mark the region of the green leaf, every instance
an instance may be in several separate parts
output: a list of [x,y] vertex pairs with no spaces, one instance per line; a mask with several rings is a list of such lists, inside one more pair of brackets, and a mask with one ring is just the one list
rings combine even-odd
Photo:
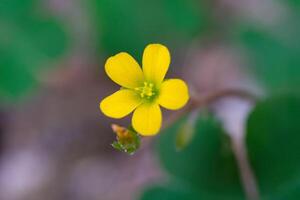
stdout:
[[35,80],[32,74],[28,69],[24,68],[24,65],[17,59],[12,55],[8,54],[5,50],[4,52],[0,47],[0,96],[8,98],[17,97],[18,97],[29,91],[30,89],[34,87],[35,83]]
[[271,196],[275,194],[280,194],[289,193],[288,190],[295,188],[300,177],[300,150],[299,146],[300,142],[300,97],[296,95],[289,94],[272,97],[262,102],[258,103],[254,110],[250,115],[248,120],[246,141],[250,160],[253,169],[256,175],[260,189],[263,195],[267,196]]
[[25,1],[21,0],[4,0],[0,2],[0,61],[0,99],[7,101],[17,99],[24,96],[29,91],[33,89],[37,84],[37,76],[40,72],[40,70],[53,66],[52,62],[59,57],[65,52],[67,44],[67,37],[60,23],[56,20],[45,14],[43,10],[39,6],[38,1],[32,0]]
[[177,134],[175,140],[175,145],[177,150],[179,151],[183,149],[187,146],[188,146],[191,141],[193,138],[195,131],[193,124],[187,122],[184,124],[178,129]]
[[180,200],[178,199],[187,200],[244,200],[244,198],[243,197],[239,197],[225,196],[221,194],[214,193],[214,194],[201,191],[196,188],[182,182],[178,182],[177,180],[171,180],[173,181],[165,185],[160,185],[152,186],[145,190],[142,195],[141,194],[140,200]]
[[261,199],[264,200],[299,200],[300,198],[300,184],[298,183],[299,184],[294,184],[289,186],[283,191],[278,192],[272,195],[270,195],[264,198]]
[[202,1],[192,0],[180,1],[182,0],[157,0],[147,1],[133,0],[129,1],[119,0],[93,0],[90,5],[91,9],[96,11],[91,15],[99,35],[98,45],[106,54],[111,55],[123,51],[133,54],[136,58],[141,57],[144,47],[150,43],[162,43],[171,46],[168,44],[183,44],[202,32],[207,29],[207,25],[210,20],[209,14],[209,10]]
[[37,1],[35,0],[25,0],[27,1],[21,0],[1,0],[0,3],[0,19],[4,19],[4,17],[7,21],[8,19],[13,20],[20,20],[20,21],[25,18],[24,17],[28,16],[28,14],[32,12],[34,8],[32,5]]
[[177,186],[171,185],[173,186],[167,185],[169,186],[153,186],[147,189],[142,195],[140,199],[143,200],[180,200],[178,199],[187,200],[194,200],[199,199],[199,194],[196,193],[185,187],[184,186],[184,185]]
[[300,0],[281,0],[281,2],[288,4],[291,8],[295,8],[299,9],[300,7]]
[[24,22],[23,21],[22,34],[29,40],[30,40],[33,47],[34,48],[44,56],[49,59],[56,58],[63,54],[66,48],[67,38],[62,26],[56,20],[52,19],[34,19],[29,21],[24,26]]
[[243,194],[242,188],[240,183],[239,174],[234,156],[231,147],[230,140],[218,123],[210,117],[203,118],[199,117],[196,122],[194,136],[191,142],[181,151],[177,151],[175,144],[177,133],[186,121],[186,117],[177,122],[160,134],[161,136],[159,139],[157,147],[161,162],[167,171],[175,177],[197,188],[198,191],[215,197],[220,199],[229,198],[229,199],[242,198]]
[[[300,77],[300,56],[299,58],[300,51],[299,47],[300,41],[295,35],[293,28],[290,28],[294,25],[290,23],[290,26],[282,27],[283,30],[288,30],[292,32],[285,31],[286,37],[280,37],[274,36],[277,34],[268,33],[267,31],[256,29],[252,27],[245,28],[241,28],[238,37],[240,41],[241,46],[245,48],[246,52],[248,55],[249,66],[261,81],[262,80],[264,84],[266,84],[271,91],[287,90],[292,91],[298,91],[298,86],[300,83],[299,75]],[[297,27],[299,25],[293,24]],[[292,40],[289,38],[293,38]]]
[[177,132],[175,139],[175,146],[178,151],[180,151],[189,145],[192,140],[194,136],[196,131],[195,126],[196,121],[198,116],[195,114],[199,114],[195,112],[192,112],[185,121],[178,129]]

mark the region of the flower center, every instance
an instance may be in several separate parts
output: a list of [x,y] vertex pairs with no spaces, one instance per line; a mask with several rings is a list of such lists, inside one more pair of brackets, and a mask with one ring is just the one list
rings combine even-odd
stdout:
[[142,87],[137,87],[136,86],[135,91],[137,91],[141,98],[145,98],[149,99],[155,95],[156,94],[155,91],[154,85],[153,83],[145,82],[144,82]]

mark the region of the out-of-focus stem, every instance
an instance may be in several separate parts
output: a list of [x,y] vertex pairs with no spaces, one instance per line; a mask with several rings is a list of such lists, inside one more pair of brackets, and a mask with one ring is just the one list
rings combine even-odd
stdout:
[[245,145],[243,141],[237,141],[233,140],[232,148],[235,155],[240,172],[241,180],[243,185],[244,191],[247,197],[247,199],[252,200],[259,200],[259,193],[257,185],[256,178],[253,172],[248,159],[247,152]]
[[247,100],[248,101],[255,103],[258,99],[258,97],[249,92],[244,90],[232,89],[228,89],[224,90],[221,90],[202,97],[191,97],[189,104],[182,109],[178,111],[164,122],[164,126],[163,128],[167,127],[178,119],[185,114],[190,112],[191,111],[201,107],[206,107],[204,106],[210,105],[223,98],[228,97],[233,97]]

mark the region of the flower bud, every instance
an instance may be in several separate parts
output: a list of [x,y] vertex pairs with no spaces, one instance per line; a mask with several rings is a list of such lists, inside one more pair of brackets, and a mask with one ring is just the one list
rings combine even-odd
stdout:
[[131,155],[134,154],[139,147],[140,145],[140,138],[138,134],[131,128],[130,127],[128,128],[120,126],[116,124],[112,124],[112,129],[116,134],[117,135],[116,139],[117,140],[112,143],[113,148],[114,148],[120,151],[127,153]]

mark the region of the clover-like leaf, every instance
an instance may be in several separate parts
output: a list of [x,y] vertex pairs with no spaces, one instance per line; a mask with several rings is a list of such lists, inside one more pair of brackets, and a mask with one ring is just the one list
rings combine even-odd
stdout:
[[141,196],[140,200],[176,200],[180,199],[189,200],[194,200],[198,199],[201,200],[200,195],[195,191],[185,185],[181,184],[176,184],[172,183],[174,184],[170,184],[163,186],[153,186],[149,188],[146,189]]
[[[295,94],[287,94],[271,97],[262,102],[258,103],[253,112],[250,114],[247,127],[247,135],[246,139],[249,156],[253,170],[256,175],[259,187],[263,196],[270,199],[275,199],[276,195],[283,196],[288,193],[290,197],[294,194],[300,197],[298,193],[294,193],[299,189],[300,167],[300,151],[299,147],[300,141],[300,97]],[[290,198],[276,198],[278,199],[288,199]],[[300,198],[291,198],[295,200]]]
[[161,133],[157,147],[160,159],[163,166],[173,177],[196,188],[201,193],[205,194],[212,199],[239,199],[244,197],[243,191],[240,182],[238,169],[231,147],[231,143],[229,137],[224,132],[219,123],[211,117],[198,117],[195,124],[194,136],[188,145],[180,151],[177,150],[175,143],[178,131],[186,121],[186,117],[184,117]]
[[38,1],[34,0],[4,0],[0,2],[0,88],[0,98],[3,100],[13,100],[23,96],[29,91],[37,85],[37,77],[41,70],[42,69],[53,66],[53,61],[61,56],[66,49],[67,43],[67,39],[66,34],[61,25],[58,21],[44,12]]
[[208,29],[208,25],[211,20],[209,8],[204,1],[190,0],[183,1],[179,0],[157,0],[147,1],[133,0],[129,1],[117,0],[94,0],[89,2],[94,12],[91,12],[91,16],[94,20],[96,29],[99,33],[99,48],[104,49],[107,54],[114,54],[121,50],[128,52],[136,57],[141,57],[141,51],[146,44],[150,41],[157,42],[162,42],[166,44],[182,44],[187,41],[190,41],[194,37]]

